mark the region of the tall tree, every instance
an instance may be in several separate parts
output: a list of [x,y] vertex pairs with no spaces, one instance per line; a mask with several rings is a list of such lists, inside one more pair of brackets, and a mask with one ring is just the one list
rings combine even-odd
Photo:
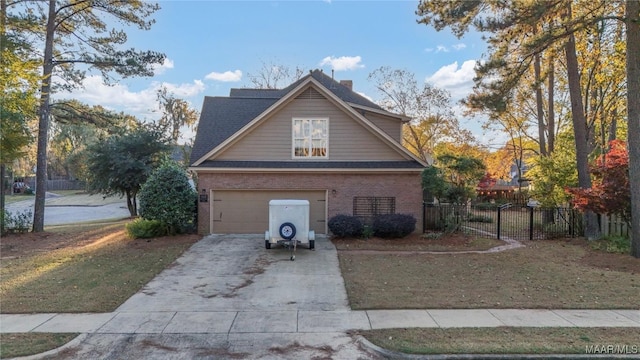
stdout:
[[[567,69],[571,106],[576,152],[576,159],[578,175],[578,183],[581,188],[586,189],[591,188],[591,179],[588,160],[589,152],[587,126],[584,110],[580,81],[580,73],[575,44],[575,35],[570,33],[565,44],[565,52],[567,64]],[[590,210],[586,210],[584,216],[585,236],[590,240],[598,238],[600,234],[596,214]],[[568,1],[566,15],[570,20],[572,17],[572,10],[571,3]]]
[[389,67],[381,67],[369,74],[368,79],[373,81],[378,91],[382,96],[379,105],[389,111],[401,114],[411,118],[410,123],[404,125],[402,137],[403,145],[416,155],[427,161],[428,154],[433,155],[433,151],[436,145],[443,141],[455,141],[463,143],[474,142],[475,140],[469,130],[461,129],[452,109],[450,94],[445,90],[436,87],[428,83],[418,84],[413,73],[406,70],[397,69],[393,70]]
[[[572,16],[571,0],[537,1],[530,2],[489,0],[471,2],[462,0],[450,1],[442,0],[420,1],[417,13],[420,17],[419,23],[433,24],[438,31],[450,25],[456,35],[461,36],[472,26],[481,31],[490,33],[488,40],[491,51],[488,61],[478,67],[478,79],[486,79],[475,83],[488,93],[484,98],[484,103],[500,112],[503,101],[520,81],[537,55],[557,44],[564,44],[572,106],[571,107],[575,133],[577,164],[581,187],[587,188],[591,186],[588,164],[589,149],[586,136],[586,120],[582,103],[581,86],[575,46],[575,33],[587,28],[610,14],[605,13],[606,2],[602,1],[581,2],[579,16]],[[599,236],[595,215],[585,214],[585,236],[590,239]],[[532,30],[532,24],[540,24],[539,31]],[[516,54],[516,62],[510,54]]]
[[626,50],[627,94],[628,136],[629,172],[631,195],[631,236],[632,240],[631,251],[632,256],[640,259],[640,2],[633,0],[627,0],[626,5]]
[[20,27],[33,28],[37,23],[36,19],[31,16],[20,14],[14,14],[9,11],[9,5],[6,0],[0,0],[0,118],[2,122],[0,129],[0,213],[4,213],[5,205],[6,169],[25,154],[27,145],[31,143],[32,138],[28,123],[35,117],[36,101],[35,93],[39,79],[38,72],[39,62],[33,58],[33,48]]
[[180,129],[184,126],[194,127],[198,120],[199,114],[197,110],[193,109],[187,101],[176,97],[174,94],[170,93],[166,87],[162,87],[157,92],[157,99],[162,115],[159,124],[164,128],[168,129],[174,144],[177,144],[180,134]]
[[[50,95],[55,88],[53,82],[55,74],[66,80],[65,85],[79,86],[87,70],[97,69],[107,81],[112,80],[109,73],[114,72],[123,77],[153,75],[152,65],[162,63],[165,57],[161,53],[150,51],[137,51],[133,49],[122,50],[119,46],[126,42],[127,36],[125,30],[109,29],[105,18],[111,17],[126,26],[134,26],[147,31],[155,21],[150,17],[160,7],[156,4],[138,0],[69,0],[63,1],[49,0],[41,15],[47,21],[44,31],[44,47],[42,59],[43,74],[40,95],[37,153],[36,194],[34,213],[33,231],[38,232],[44,230],[44,206],[46,186],[47,144],[49,127]],[[40,1],[32,1],[37,4],[36,9],[40,6]]]

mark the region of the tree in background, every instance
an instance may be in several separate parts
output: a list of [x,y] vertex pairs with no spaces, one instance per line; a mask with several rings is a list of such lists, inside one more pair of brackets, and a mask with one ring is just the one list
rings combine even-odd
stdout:
[[[462,0],[425,0],[420,2],[417,12],[421,24],[433,25],[438,31],[449,26],[458,37],[464,34],[470,26],[488,34],[490,53],[487,60],[478,66],[476,88],[481,90],[484,96],[480,105],[498,111],[504,110],[504,99],[510,99],[512,90],[522,81],[523,75],[530,71],[532,65],[547,51],[554,52],[551,59],[558,55],[565,59],[566,81],[571,103],[571,117],[573,126],[579,187],[590,188],[591,184],[588,161],[590,150],[589,142],[591,138],[587,122],[588,106],[583,96],[590,95],[583,92],[585,74],[579,63],[577,42],[582,34],[597,31],[597,27],[607,21],[626,20],[619,15],[626,9],[623,1],[581,1],[565,0],[532,2],[487,0],[473,2]],[[585,236],[589,239],[598,238],[599,230],[596,215],[588,211],[585,215]],[[536,73],[535,80],[537,95],[541,78],[540,69],[534,69]],[[639,78],[638,74],[627,71],[626,75],[628,83]],[[539,121],[542,107],[539,100],[536,105],[539,126],[544,124]],[[608,77],[607,71],[599,71],[596,63],[596,76]],[[633,10],[626,16],[637,18],[637,10]],[[636,23],[627,19],[627,31]],[[588,56],[596,54],[591,47]],[[631,1],[626,3],[635,6],[636,2]],[[543,136],[538,139],[542,145]],[[613,90],[611,94],[621,94]],[[596,99],[606,99],[602,95]],[[629,101],[629,109],[633,106]]]
[[247,73],[248,78],[256,89],[279,89],[281,84],[288,85],[302,78],[304,74],[304,71],[301,67],[297,66],[293,69],[285,65],[279,65],[274,61],[270,61],[268,62],[262,61],[262,65],[257,74]]
[[[152,14],[159,9],[159,5],[139,0],[68,0],[64,1],[50,0],[45,5],[42,1],[26,0],[21,2],[12,10],[16,13],[30,14],[35,9],[39,9],[41,13],[35,16],[42,19],[45,24],[44,28],[32,29],[33,39],[44,39],[41,63],[43,68],[40,98],[37,150],[36,193],[34,212],[33,231],[40,232],[44,229],[47,153],[50,113],[50,96],[57,86],[70,87],[79,86],[84,78],[87,70],[97,69],[106,81],[111,81],[110,73],[114,72],[123,77],[153,75],[153,65],[162,64],[165,58],[163,54],[151,51],[140,52],[133,49],[124,49],[119,48],[128,40],[125,30],[110,29],[105,19],[110,18],[125,26],[135,26],[143,30],[149,29],[153,23]],[[60,83],[53,84],[53,79],[63,79]]]
[[575,207],[583,211],[589,210],[600,214],[619,215],[630,225],[631,219],[631,197],[629,177],[629,157],[625,143],[619,140],[612,140],[609,145],[609,150],[603,155],[599,157],[591,168],[594,178],[592,187],[588,189],[576,188],[568,188],[567,191],[572,195],[572,199]]
[[141,189],[139,198],[140,204],[140,215],[143,219],[150,220],[157,220],[161,222],[167,234],[173,235],[177,233],[183,233],[191,230],[195,230],[195,222],[197,194],[195,190],[191,185],[184,169],[174,162],[165,162],[160,167],[153,171]]
[[48,163],[47,170],[50,175],[56,174],[79,179],[86,180],[86,155],[84,150],[90,145],[104,139],[109,135],[119,133],[128,128],[135,125],[135,119],[122,113],[117,113],[104,109],[101,105],[90,106],[75,100],[56,101],[51,106],[51,137],[48,149]]
[[535,157],[530,160],[531,168],[527,173],[527,177],[533,179],[533,186],[529,194],[544,207],[556,207],[569,203],[570,197],[564,190],[569,187],[578,187],[578,179],[575,164],[575,148],[573,144],[573,134],[569,131],[565,131],[558,134],[556,144],[556,151],[545,157]]
[[437,198],[439,202],[447,202],[457,204],[465,204],[470,200],[474,198],[476,194],[476,187],[485,174],[486,168],[480,159],[471,156],[447,154],[444,154],[437,157],[436,161],[433,166],[426,168],[422,173],[422,182],[423,188]]
[[180,130],[183,126],[187,126],[193,129],[197,123],[199,116],[198,111],[192,108],[189,103],[185,100],[177,98],[174,94],[170,93],[167,88],[163,86],[157,92],[157,99],[162,115],[159,121],[160,126],[167,129],[174,144],[177,144],[178,140],[180,137]]
[[403,145],[413,153],[425,161],[429,161],[428,157],[433,155],[435,146],[439,143],[445,141],[451,141],[463,143],[471,143],[476,141],[468,130],[461,129],[452,109],[450,94],[445,90],[437,88],[427,83],[419,85],[415,78],[414,74],[406,70],[393,70],[388,67],[382,67],[369,74],[368,79],[373,81],[382,97],[378,104],[386,110],[411,118],[410,123],[403,125],[402,138]]
[[118,195],[126,196],[127,206],[131,216],[138,216],[136,198],[140,189],[154,169],[158,167],[169,151],[168,140],[161,129],[142,124],[122,134],[113,135],[106,139],[88,147],[87,154],[88,187],[92,193],[100,193],[106,196]]

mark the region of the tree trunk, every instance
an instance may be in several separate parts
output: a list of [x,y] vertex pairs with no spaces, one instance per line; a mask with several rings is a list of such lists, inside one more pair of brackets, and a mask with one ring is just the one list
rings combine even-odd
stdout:
[[136,192],[131,191],[127,191],[126,194],[127,206],[131,216],[134,217],[138,215],[137,213],[137,209]]
[[627,0],[626,5],[626,50],[627,100],[628,124],[629,180],[630,178],[631,200],[631,255],[640,259],[640,3],[636,0]]
[[[587,127],[581,92],[581,84],[575,45],[575,39],[572,33],[565,44],[565,49],[567,64],[567,72],[569,89],[571,102],[572,118],[574,130],[576,153],[578,179],[579,187],[586,189],[591,188],[591,182],[589,165],[588,160],[589,151]],[[600,233],[596,214],[588,210],[584,215],[584,225],[585,237],[589,240],[594,240],[600,237]],[[568,17],[571,18],[571,6],[569,3],[568,8]]]
[[552,154],[554,150],[555,146],[555,129],[554,94],[555,71],[554,64],[555,60],[553,56],[550,56],[548,73],[549,71],[548,80],[548,119],[547,124],[548,142],[547,146],[548,154]]
[[538,126],[539,141],[540,153],[543,156],[547,156],[547,150],[545,138],[545,127],[543,105],[543,96],[541,86],[541,64],[540,55],[535,55],[534,60],[535,84],[536,103],[536,107]]
[[49,109],[51,86],[51,81],[53,69],[53,52],[55,25],[55,13],[56,0],[49,0],[49,10],[46,31],[45,45],[43,61],[43,75],[40,98],[37,150],[36,189],[34,211],[33,232],[40,232],[44,231],[44,219],[47,171],[47,146],[49,123]]
[[0,234],[4,234],[5,230],[5,221],[4,217],[5,205],[5,188],[6,184],[5,181],[6,169],[5,164],[0,164],[0,189],[1,187],[0,194],[0,216],[2,219],[0,222]]

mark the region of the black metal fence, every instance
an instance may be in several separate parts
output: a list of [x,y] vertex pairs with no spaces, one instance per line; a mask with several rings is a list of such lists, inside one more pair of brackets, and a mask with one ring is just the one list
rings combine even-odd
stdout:
[[582,216],[577,210],[569,208],[540,208],[516,206],[509,204],[498,206],[433,205],[425,203],[423,209],[423,232],[436,231],[451,231],[458,230],[481,235],[495,237],[499,239],[507,237],[512,239],[525,240],[547,239],[582,236],[583,232],[582,221]]

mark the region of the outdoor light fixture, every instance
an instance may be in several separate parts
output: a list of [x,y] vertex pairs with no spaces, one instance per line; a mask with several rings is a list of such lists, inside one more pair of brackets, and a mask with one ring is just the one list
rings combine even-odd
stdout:
[[206,193],[206,189],[202,188],[204,189],[201,189],[202,193],[199,196],[199,201],[204,203],[208,202],[208,194]]

